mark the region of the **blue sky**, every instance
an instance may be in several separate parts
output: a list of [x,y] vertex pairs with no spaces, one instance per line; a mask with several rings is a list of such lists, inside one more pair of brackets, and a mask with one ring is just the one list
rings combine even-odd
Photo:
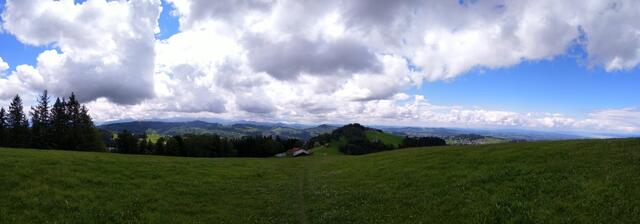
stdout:
[[157,38],[163,40],[168,38],[179,31],[179,24],[178,17],[171,15],[172,10],[170,9],[172,8],[170,4],[165,1],[162,1],[162,5],[163,9],[159,18],[160,33],[156,35]]
[[[13,70],[17,65],[24,64],[35,64],[37,57],[43,50],[48,49],[45,47],[36,47],[23,44],[17,40],[15,36],[12,35],[5,32],[1,32],[0,35],[0,55],[9,65]],[[0,12],[4,11],[5,4],[5,0],[0,0]]]
[[543,112],[552,111],[580,117],[587,112],[604,108],[615,108],[638,107],[640,103],[640,73],[638,68],[625,71],[607,72],[600,67],[589,67],[572,56],[561,56],[549,60],[533,61],[524,62],[507,68],[495,69],[476,69],[449,81],[427,82],[419,88],[411,88],[409,92],[422,94],[428,97],[432,103],[444,105],[457,105],[523,112]]
[[[6,13],[7,0],[0,0],[0,10],[11,21],[2,21],[5,32],[0,33],[0,56],[9,66],[0,85],[11,86],[10,76],[15,72],[25,86],[50,88],[54,94],[75,91],[91,96],[85,99],[98,120],[141,119],[148,117],[203,117],[311,123],[359,121],[374,124],[394,124],[393,116],[406,116],[400,124],[418,124],[428,126],[491,127],[603,131],[640,131],[637,120],[640,108],[640,69],[637,58],[627,49],[639,49],[637,37],[605,36],[640,28],[635,22],[634,1],[624,2],[621,9],[596,21],[583,19],[579,15],[592,15],[591,11],[575,12],[570,3],[557,5],[550,1],[527,1],[494,5],[485,1],[473,1],[462,4],[436,3],[446,13],[413,11],[406,15],[394,8],[403,3],[387,3],[358,9],[369,3],[329,1],[322,7],[334,8],[333,14],[293,13],[287,16],[264,10],[269,7],[188,0],[160,1],[161,10],[157,21],[160,33],[149,30],[135,32],[153,32],[154,40],[124,40],[109,23],[85,24],[80,20],[66,20],[73,17],[55,16],[73,8],[80,13],[89,2],[77,0],[70,4],[38,5],[51,14],[44,20],[39,14],[21,13],[18,6]],[[104,41],[114,40],[115,46],[131,43],[155,45],[155,51],[143,53],[154,66],[146,68],[134,61],[96,77],[113,77],[98,82],[97,90],[77,88],[80,77],[74,74],[60,75],[70,80],[51,86],[45,80],[58,80],[56,72],[83,72],[92,67],[104,69],[106,65],[90,61],[76,51],[66,52],[60,49],[76,49],[78,41],[88,41],[68,30],[93,28],[108,38],[88,43],[94,58],[116,58],[130,53],[126,46],[106,51]],[[123,99],[111,88],[121,86],[119,82],[136,75],[138,71],[154,71],[140,76],[140,81],[154,79],[134,100]],[[58,39],[41,37],[37,30],[10,25],[29,20],[27,28],[57,19],[64,22],[51,24],[64,32]],[[40,68],[36,62],[39,54],[54,48],[58,57],[76,64],[63,64],[52,69]],[[139,18],[109,17],[110,13],[121,13],[98,1],[91,1],[93,9],[105,10],[95,21],[124,18],[122,25],[140,22]],[[526,18],[541,16],[557,19],[541,28],[529,24]],[[386,39],[360,32],[364,28],[371,30],[399,30]],[[16,65],[28,65],[42,77],[34,79],[15,71]],[[185,76],[184,71],[219,81],[208,87],[194,81],[199,79]],[[495,34],[486,31],[496,27],[509,31],[514,23],[518,25],[513,34],[502,34],[505,39],[495,39]],[[537,10],[555,6],[554,12],[569,12],[579,16],[563,22],[563,14],[553,15]],[[465,15],[455,22],[429,17],[456,13]],[[178,99],[212,99],[206,105],[194,106]],[[397,27],[385,21],[402,18],[413,26]],[[150,107],[156,101],[176,102],[163,108]],[[119,108],[132,113],[108,113],[100,108]],[[625,28],[598,23],[618,23],[626,18],[628,22]],[[393,48],[396,39],[411,47],[407,49]],[[405,71],[387,70],[405,61]],[[129,2],[118,2],[129,10],[138,10]],[[359,77],[370,71],[382,72],[369,78]],[[294,92],[282,98],[282,88],[290,88]],[[40,79],[46,82],[35,85],[27,82]],[[418,80],[407,75],[418,70]],[[23,43],[17,39],[19,35],[29,38]],[[240,85],[244,80],[263,80]],[[330,99],[337,99],[335,105],[327,105]],[[157,6],[149,0],[150,10]],[[392,14],[375,14],[387,10]],[[230,69],[236,73],[222,74]],[[291,26],[291,22],[306,24]],[[1,95],[13,95],[6,90]],[[256,21],[268,22],[258,26]],[[423,5],[412,5],[418,10]],[[141,69],[125,72],[129,68]]]

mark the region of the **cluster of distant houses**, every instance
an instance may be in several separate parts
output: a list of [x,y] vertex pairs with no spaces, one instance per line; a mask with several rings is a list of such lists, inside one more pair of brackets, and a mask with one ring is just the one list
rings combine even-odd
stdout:
[[309,156],[313,154],[314,153],[310,150],[303,149],[303,148],[296,147],[291,149],[290,149],[285,152],[279,153],[274,156],[280,158],[289,157],[296,157]]

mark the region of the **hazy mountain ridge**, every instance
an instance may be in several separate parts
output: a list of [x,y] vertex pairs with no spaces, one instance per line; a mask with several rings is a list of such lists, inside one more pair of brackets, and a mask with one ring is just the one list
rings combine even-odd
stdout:
[[151,121],[131,121],[133,122],[112,123],[99,126],[98,128],[112,132],[118,132],[125,130],[138,134],[149,133],[156,133],[162,135],[202,134],[215,134],[227,137],[238,137],[254,135],[276,135],[285,138],[291,138],[308,139],[317,135],[330,132],[337,128],[337,126],[327,125],[321,125],[316,127],[304,128],[295,128],[298,127],[305,127],[301,125],[290,126],[285,124],[253,123],[238,123],[225,125],[217,123],[212,123],[201,121],[175,122]]
[[[195,121],[133,121],[117,123],[111,123],[98,126],[101,129],[113,132],[118,132],[126,129],[127,130],[137,134],[148,133],[157,133],[162,135],[201,134],[216,134],[227,137],[238,137],[252,135],[277,135],[286,138],[292,138],[307,139],[325,133],[329,133],[339,127],[339,125],[334,125],[324,124],[317,126],[302,124],[291,124],[260,122],[242,121],[218,123],[197,120]],[[509,141],[536,141],[591,138],[587,135],[513,129],[465,129],[457,128],[405,127],[371,126],[390,133],[398,135],[415,136],[432,136],[446,138],[453,138],[471,134],[502,139]]]
[[486,136],[510,140],[542,141],[545,140],[556,140],[579,139],[590,138],[583,135],[552,132],[514,129],[472,129],[450,128],[437,128],[415,127],[377,127],[383,130],[397,134],[413,136],[433,136],[445,138],[455,137],[455,136],[472,134]]

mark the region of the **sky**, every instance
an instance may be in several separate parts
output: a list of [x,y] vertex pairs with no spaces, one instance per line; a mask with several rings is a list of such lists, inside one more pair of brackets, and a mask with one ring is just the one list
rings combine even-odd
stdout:
[[94,0],[0,0],[0,106],[7,107],[12,97],[19,93],[29,105],[45,89],[55,96],[62,97],[75,92],[98,123],[119,120],[172,119],[176,118],[244,120],[313,124],[357,122],[372,125],[479,128],[498,128],[636,134],[640,133],[640,3],[633,0],[502,1],[360,0],[293,1],[285,0],[140,0],[118,1]]

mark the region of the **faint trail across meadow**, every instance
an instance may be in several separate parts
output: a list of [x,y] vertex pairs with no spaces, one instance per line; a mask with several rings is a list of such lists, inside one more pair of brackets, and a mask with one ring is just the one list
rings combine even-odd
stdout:
[[307,214],[307,210],[305,192],[307,184],[309,172],[302,164],[306,162],[311,162],[309,161],[302,161],[302,159],[298,159],[301,161],[296,161],[296,165],[295,167],[296,171],[297,185],[296,193],[297,205],[298,203],[297,210],[296,208],[299,223],[304,224],[308,224],[309,222]]

